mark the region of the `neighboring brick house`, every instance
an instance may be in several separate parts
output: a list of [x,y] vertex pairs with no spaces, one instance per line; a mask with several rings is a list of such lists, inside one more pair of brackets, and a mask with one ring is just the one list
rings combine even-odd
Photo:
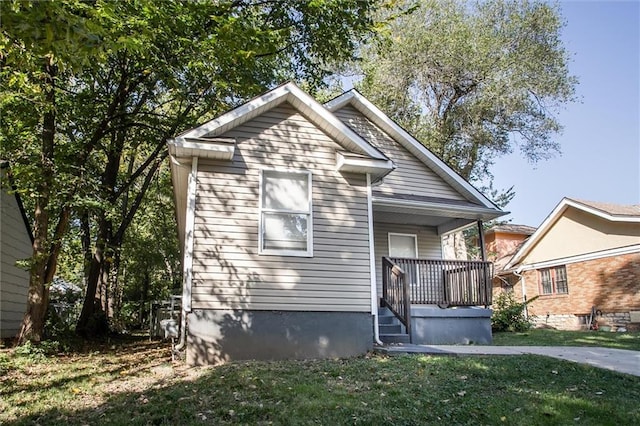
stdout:
[[580,329],[588,326],[594,312],[600,325],[620,326],[639,321],[640,309],[640,205],[620,205],[564,198],[533,234],[520,247],[498,274],[503,281],[513,283],[513,292],[524,300],[540,296],[528,305],[528,312],[539,326],[543,324],[561,329]]
[[505,266],[525,241],[535,232],[536,228],[531,226],[514,224],[503,224],[494,226],[485,232],[485,244],[487,259],[494,263],[495,276],[493,280],[493,289],[494,297],[500,292],[512,289],[517,277],[512,274],[502,275]]

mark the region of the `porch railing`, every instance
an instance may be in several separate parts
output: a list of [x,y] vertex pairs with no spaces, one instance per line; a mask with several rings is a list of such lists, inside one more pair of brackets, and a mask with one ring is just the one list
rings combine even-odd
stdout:
[[410,304],[433,304],[449,306],[489,306],[492,302],[492,290],[493,266],[492,262],[476,261],[467,261],[432,259],[388,258],[383,258],[383,295],[385,285],[384,278],[391,264],[404,272],[404,281],[408,287]]
[[406,274],[400,266],[387,257],[383,257],[382,261],[383,283],[383,299],[385,304],[393,313],[405,327],[408,335],[411,336],[411,314],[410,310],[411,306],[409,283],[406,279]]

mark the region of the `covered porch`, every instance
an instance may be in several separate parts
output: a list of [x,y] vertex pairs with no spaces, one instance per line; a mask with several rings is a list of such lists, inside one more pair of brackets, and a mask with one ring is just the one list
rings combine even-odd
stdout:
[[[495,218],[504,213],[499,210],[464,201],[418,196],[396,196],[374,192],[372,199],[374,226],[377,282],[380,311],[379,337],[384,341],[388,337],[387,342],[399,342],[428,344],[491,343],[490,321],[492,296],[493,263],[486,261],[482,227],[484,222]],[[478,227],[478,260],[452,260],[444,259],[442,236],[469,227]]]

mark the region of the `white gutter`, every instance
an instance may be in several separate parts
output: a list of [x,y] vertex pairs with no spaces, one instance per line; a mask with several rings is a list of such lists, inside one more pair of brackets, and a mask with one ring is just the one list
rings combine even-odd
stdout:
[[468,206],[451,204],[447,204],[443,202],[438,202],[428,201],[430,202],[412,200],[394,199],[382,197],[373,197],[373,201],[377,206],[392,207],[397,207],[405,209],[413,209],[419,211],[423,211],[434,214],[441,213],[445,210],[451,214],[470,219],[479,220],[477,219],[490,220],[508,214],[508,212],[504,212],[499,210],[482,207]]
[[619,247],[588,253],[550,260],[527,264],[521,264],[517,269],[519,272],[552,267],[556,266],[588,261],[609,257],[618,256],[635,253],[640,253],[640,244],[636,244],[628,246]]
[[524,304],[524,311],[525,319],[528,319],[528,307],[526,303],[527,302],[526,287],[525,277],[524,276],[520,274],[521,270],[517,270],[512,272],[517,276],[519,277],[521,281],[522,291],[522,300]]
[[186,345],[186,334],[187,314],[191,312],[191,292],[193,276],[193,249],[194,239],[195,217],[196,192],[198,164],[198,157],[193,157],[192,162],[192,168],[188,178],[186,216],[183,267],[183,284],[182,303],[181,328],[180,342],[173,348],[176,352],[182,350]]
[[374,321],[374,340],[377,345],[384,345],[379,336],[378,304],[375,260],[374,233],[373,222],[373,214],[372,191],[371,176],[368,172],[366,175],[367,183],[367,201],[369,241],[370,259],[370,271],[371,293],[371,309]]

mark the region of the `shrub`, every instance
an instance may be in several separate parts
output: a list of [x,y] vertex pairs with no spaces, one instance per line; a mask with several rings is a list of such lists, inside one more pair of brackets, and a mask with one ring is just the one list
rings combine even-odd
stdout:
[[518,302],[512,292],[501,292],[495,299],[493,306],[493,312],[491,322],[493,331],[499,332],[503,331],[522,332],[531,328],[532,324],[530,320],[526,318],[524,312],[526,305],[537,298],[533,298],[525,302]]

